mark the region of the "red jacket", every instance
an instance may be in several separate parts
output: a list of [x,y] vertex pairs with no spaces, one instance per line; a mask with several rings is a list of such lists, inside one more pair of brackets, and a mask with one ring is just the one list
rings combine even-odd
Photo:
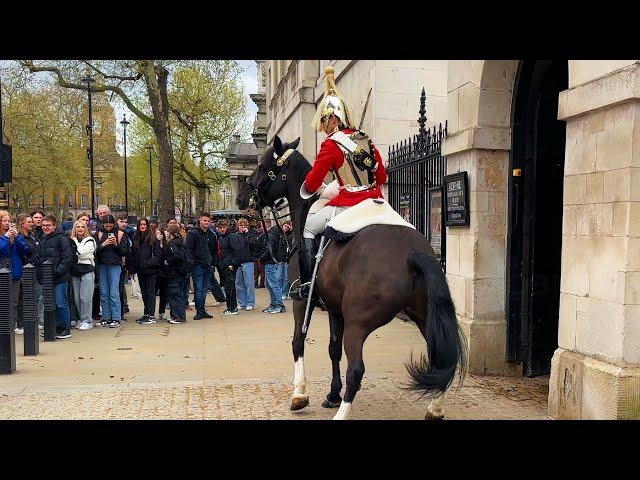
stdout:
[[[343,152],[335,141],[331,139],[331,135],[324,140],[318,153],[312,169],[307,175],[305,181],[305,188],[311,193],[315,192],[322,184],[324,178],[330,170],[335,173],[345,160]],[[326,204],[330,206],[353,206],[368,198],[384,198],[379,187],[387,181],[387,174],[381,157],[377,149],[374,146],[374,156],[378,163],[377,169],[375,171],[376,187],[371,189],[358,192],[349,192],[345,189],[341,189],[339,195]],[[350,134],[355,131],[351,129],[341,130],[346,134]],[[339,186],[343,186],[342,180],[338,177]]]

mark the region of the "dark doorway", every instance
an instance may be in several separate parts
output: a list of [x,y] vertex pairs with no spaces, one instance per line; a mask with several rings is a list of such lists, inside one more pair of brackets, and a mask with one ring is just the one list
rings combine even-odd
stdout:
[[552,356],[557,347],[560,288],[564,163],[566,132],[566,122],[557,120],[559,92],[568,89],[568,61],[521,61],[515,79],[512,108],[512,143],[509,188],[509,209],[507,275],[507,316],[508,320],[507,355],[509,361],[522,362],[524,375],[531,376],[549,373]]

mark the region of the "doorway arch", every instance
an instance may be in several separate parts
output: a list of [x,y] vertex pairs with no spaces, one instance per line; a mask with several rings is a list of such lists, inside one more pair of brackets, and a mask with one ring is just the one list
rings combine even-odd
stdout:
[[557,120],[559,92],[568,89],[568,61],[520,61],[515,75],[511,107],[511,144],[508,187],[506,297],[505,303],[507,319],[507,360],[522,363],[524,376],[532,376],[549,373],[553,354],[558,346],[558,325],[560,294],[564,165],[566,136],[565,122]]

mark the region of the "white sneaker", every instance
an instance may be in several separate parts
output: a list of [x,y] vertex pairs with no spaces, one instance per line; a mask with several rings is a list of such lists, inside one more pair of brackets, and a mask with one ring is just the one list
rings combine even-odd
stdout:
[[248,306],[244,309],[247,311],[251,311],[255,308],[252,306]]
[[88,330],[93,328],[93,322],[87,323],[82,322],[79,326],[78,329],[81,330]]
[[24,333],[24,329],[23,328],[19,328],[17,326],[14,330],[15,334],[19,334],[19,335]]
[[44,325],[42,325],[38,324],[38,328],[41,332],[44,328]]
[[189,306],[194,307],[195,307],[195,302],[189,302]]
[[166,316],[165,318],[165,314],[159,314],[159,320],[163,321],[167,321],[169,320]]

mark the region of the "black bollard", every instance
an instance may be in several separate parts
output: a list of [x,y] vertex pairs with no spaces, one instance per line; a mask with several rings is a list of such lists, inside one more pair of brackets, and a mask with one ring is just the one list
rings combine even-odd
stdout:
[[42,275],[43,300],[44,306],[44,341],[47,342],[56,340],[55,310],[56,309],[55,298],[55,286],[53,282],[53,264],[50,260],[46,260],[42,265],[41,271]]
[[23,267],[22,286],[22,318],[24,325],[24,356],[33,356],[39,354],[39,334],[37,316],[37,278],[36,267],[31,264],[28,264]]
[[0,271],[0,374],[12,374],[16,369],[16,358],[15,341],[14,322],[11,316],[12,305],[11,270],[3,267]]

